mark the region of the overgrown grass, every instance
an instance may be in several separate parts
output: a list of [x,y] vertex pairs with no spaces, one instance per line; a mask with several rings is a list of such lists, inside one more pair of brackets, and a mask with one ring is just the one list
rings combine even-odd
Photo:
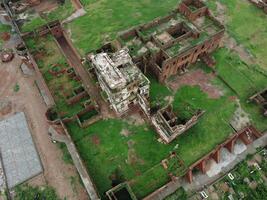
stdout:
[[[174,147],[178,145],[178,155],[185,161],[186,167],[213,149],[218,144],[224,141],[232,131],[228,123],[229,119],[236,108],[235,103],[229,99],[227,95],[218,100],[211,99],[197,87],[183,87],[176,93],[174,107],[181,102],[185,102],[195,107],[207,110],[205,115],[196,126],[173,142],[168,145],[162,144],[157,141],[158,136],[156,135],[155,131],[146,125],[138,126],[132,125],[120,120],[106,120],[98,122],[86,129],[82,129],[75,123],[68,124],[67,126],[74,141],[81,155],[93,177],[95,183],[101,194],[108,190],[112,185],[111,178],[115,170],[120,170],[125,180],[130,181],[132,187],[137,196],[141,198],[166,183],[169,179],[167,173],[159,163],[163,159],[167,157]],[[127,138],[121,134],[124,129],[128,130],[131,133]],[[129,161],[134,156],[136,160],[134,164]],[[217,113],[215,118],[214,115],[215,111]]]
[[218,0],[226,6],[226,11],[225,15],[227,19],[227,31],[237,40],[239,44],[241,44],[245,46],[251,55],[252,54],[256,59],[258,64],[266,70],[267,70],[267,58],[266,54],[267,48],[267,25],[266,27],[267,15],[263,11],[248,1],[224,0]]
[[45,21],[50,22],[56,20],[60,20],[60,21],[65,19],[71,15],[75,10],[71,1],[72,0],[65,0],[64,4],[63,5],[59,5],[58,8],[48,13],[43,14],[43,17],[47,20]]
[[88,52],[97,48],[103,43],[112,39],[116,36],[118,31],[122,31],[138,24],[150,21],[156,17],[165,15],[171,10],[176,8],[178,4],[178,0],[129,0],[125,1],[117,0],[103,0],[99,1],[95,0],[83,0],[82,2],[87,12],[85,16],[79,18],[70,23],[67,27],[71,30],[71,35],[75,45],[79,50],[81,54]]
[[11,26],[0,23],[0,34],[5,32],[9,32],[11,30]]
[[53,39],[52,36],[46,36],[46,37],[30,39],[26,41],[28,47],[31,51],[37,58],[36,60],[39,67],[45,79],[48,86],[54,97],[56,104],[56,109],[59,113],[61,117],[70,117],[76,114],[84,108],[82,102],[75,104],[71,106],[67,104],[66,96],[71,95],[74,89],[82,84],[77,81],[70,78],[66,74],[62,74],[58,76],[55,76],[49,73],[49,69],[50,71],[55,63],[58,66],[63,69],[69,67],[64,56],[61,53]]
[[172,91],[164,85],[159,83],[154,76],[149,76],[150,84],[150,99],[151,105],[152,107],[156,105],[163,105],[167,103],[166,97],[171,96],[173,95]]
[[[152,181],[151,179],[155,179],[155,176],[151,176],[150,172],[145,173],[156,165],[158,165],[162,159],[168,156],[174,145],[166,145],[158,143],[156,134],[151,128],[145,125],[139,126],[135,126],[123,121],[110,119],[97,122],[88,128],[82,129],[75,123],[68,124],[67,126],[84,161],[101,195],[112,187],[112,179],[118,179],[114,177],[116,171],[120,171],[124,180],[130,180],[139,175],[142,180],[137,180],[132,185],[137,191],[142,189],[138,187],[134,187],[136,183],[144,186],[143,191],[137,194],[144,196],[144,191],[148,191],[149,186],[144,183],[142,178],[142,174],[147,173],[146,183]],[[158,175],[157,179],[165,177],[165,181],[167,174],[160,165],[153,173]],[[128,137],[122,135],[122,130],[128,130],[130,133]],[[156,185],[154,186],[158,187],[162,185]]]
[[55,189],[49,186],[31,186],[27,184],[23,184],[15,187],[15,191],[14,200],[25,200],[34,199],[38,199],[39,197],[43,199],[56,200],[60,200],[60,199],[56,193]]
[[263,130],[267,129],[267,122],[266,118],[264,118],[258,105],[252,103],[248,103],[248,98],[257,92],[262,90],[267,87],[267,77],[261,73],[256,70],[253,66],[250,66],[241,61],[239,57],[235,54],[226,49],[219,49],[214,55],[216,59],[217,63],[216,69],[221,77],[235,90],[237,94],[243,109],[250,114],[250,117],[252,121],[256,126],[259,130],[264,131]]
[[[59,20],[61,21],[65,19],[71,15],[75,10],[71,2],[71,0],[65,0],[65,3],[62,5],[58,5],[58,7],[56,9],[49,12],[39,13],[41,14],[36,13],[28,18],[28,21],[22,25],[21,29],[20,27],[22,33],[33,31],[37,28],[46,24],[50,22],[55,20]],[[33,11],[29,10],[31,11],[30,12],[35,12]],[[31,16],[32,13],[30,13]]]
[[21,28],[21,32],[28,32],[32,31],[41,26],[45,25],[47,23],[42,17],[38,16],[36,17],[35,17],[29,21],[23,24],[23,26]]

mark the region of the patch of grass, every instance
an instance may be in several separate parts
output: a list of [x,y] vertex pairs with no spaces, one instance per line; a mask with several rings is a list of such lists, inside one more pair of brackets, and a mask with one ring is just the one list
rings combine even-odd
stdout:
[[6,32],[10,32],[11,28],[11,26],[9,25],[2,24],[0,21],[0,34]]
[[43,14],[43,17],[47,20],[45,21],[50,22],[56,20],[63,20],[70,16],[75,10],[71,1],[72,0],[65,0],[64,4],[59,6],[58,8],[48,13]]
[[186,200],[188,198],[187,195],[186,190],[185,192],[184,188],[180,187],[182,188],[180,188],[170,195],[163,200],[178,200],[176,199]]
[[67,148],[66,144],[62,143],[57,143],[59,148],[61,149],[63,156],[62,154],[62,159],[65,163],[69,164],[73,164],[73,161],[69,152]]
[[20,87],[18,83],[16,83],[13,89],[14,92],[18,92],[20,89]]
[[[141,197],[147,194],[149,187],[146,183],[152,182],[164,175],[164,179],[160,180],[160,184],[156,184],[152,187],[159,187],[165,182],[167,174],[160,165],[155,171],[150,169],[159,164],[161,160],[167,157],[175,144],[169,145],[160,144],[157,140],[157,136],[151,128],[145,125],[139,126],[135,126],[123,121],[114,119],[109,120],[100,121],[85,129],[80,128],[77,123],[71,123],[67,125],[71,135],[88,169],[91,173],[93,179],[98,189],[100,194],[102,194],[112,187],[112,179],[115,171],[119,170],[123,177],[127,180],[131,180],[136,177],[141,177],[133,181],[132,185]],[[123,136],[120,132],[124,129],[128,129],[131,134],[127,137]],[[135,184],[144,186],[142,190],[140,187],[135,186]],[[146,178],[142,177],[145,173]],[[130,156],[134,157],[133,161]]]
[[165,98],[169,96],[173,96],[173,94],[171,90],[164,85],[160,84],[156,79],[155,77],[151,76],[149,76],[150,84],[150,99],[151,105],[152,107],[158,104],[161,105],[163,105],[167,103],[166,99]]
[[[159,163],[163,159],[165,159],[178,143],[178,155],[185,161],[186,167],[213,149],[218,144],[224,141],[227,136],[233,131],[228,124],[229,119],[236,108],[235,103],[229,100],[227,95],[218,100],[209,99],[198,87],[182,87],[175,95],[174,107],[181,102],[186,102],[194,107],[203,109],[208,111],[196,126],[170,144],[168,145],[162,144],[157,141],[157,134],[149,127],[145,125],[141,126],[135,126],[119,120],[104,120],[96,123],[86,129],[82,129],[75,123],[71,123],[67,125],[70,133],[85,163],[92,175],[100,194],[102,194],[112,186],[111,178],[113,173],[116,169],[120,170],[126,180],[130,181],[132,188],[139,198],[143,197],[164,184],[169,181],[168,173],[162,167]],[[132,151],[136,157],[136,164],[129,163],[129,156]],[[132,133],[128,137],[122,136],[121,132],[124,128],[128,130]],[[133,143],[134,151],[129,146],[129,142]],[[97,138],[97,142],[94,142],[95,138]],[[215,112],[217,117],[213,116]]]
[[69,67],[65,58],[61,53],[54,41],[52,36],[48,35],[48,36],[40,38],[36,38],[30,39],[26,41],[28,47],[36,59],[41,72],[43,75],[48,86],[54,97],[56,104],[56,109],[61,117],[71,117],[81,111],[84,107],[81,101],[80,102],[71,106],[67,104],[66,97],[67,96],[72,94],[73,90],[81,85],[81,83],[73,79],[69,78],[67,74],[62,74],[58,76],[53,75],[48,71],[52,70],[55,64],[59,66],[63,69]]
[[246,47],[249,53],[253,55],[256,59],[258,64],[266,70],[267,70],[267,59],[266,55],[267,47],[267,25],[266,27],[267,15],[263,11],[248,1],[224,0],[219,1],[225,5],[227,9],[225,15],[227,18],[227,30],[238,42]]
[[36,186],[34,187],[27,184],[23,184],[23,185],[16,186],[15,191],[15,195],[14,200],[22,200],[37,199],[41,198],[43,199],[56,200],[60,200],[55,191],[55,189],[49,186],[43,186],[38,187]]
[[175,95],[173,106],[175,110],[180,104],[184,105],[185,104],[192,108],[204,110],[207,112],[202,116],[197,124],[185,133],[178,137],[177,142],[179,145],[178,151],[179,155],[185,162],[188,166],[209,152],[217,145],[223,142],[233,131],[229,124],[229,120],[232,118],[233,114],[236,109],[236,103],[228,98],[231,93],[225,90],[225,95],[219,99],[209,99],[207,95],[198,87],[185,86],[179,89]]
[[99,1],[93,0],[83,0],[82,3],[87,11],[86,15],[75,20],[66,26],[70,29],[72,37],[74,44],[79,50],[81,54],[91,51],[100,47],[101,44],[105,42],[115,38],[118,32],[139,24],[147,22],[159,16],[165,15],[173,9],[177,8],[177,0],[127,0],[129,1],[113,0],[112,1],[104,0]]
[[240,58],[235,54],[226,49],[221,49],[214,53],[217,63],[216,68],[220,76],[237,92],[242,108],[249,114],[250,118],[255,126],[261,131],[267,129],[267,119],[263,117],[262,112],[259,107],[259,106],[253,103],[248,103],[248,98],[255,93],[264,89],[267,85],[267,77],[261,73],[258,72],[253,66],[249,66],[240,60]]
[[21,32],[28,32],[32,31],[41,26],[46,24],[46,22],[42,17],[38,16],[36,17],[35,17],[29,21],[23,24],[23,26],[21,28]]

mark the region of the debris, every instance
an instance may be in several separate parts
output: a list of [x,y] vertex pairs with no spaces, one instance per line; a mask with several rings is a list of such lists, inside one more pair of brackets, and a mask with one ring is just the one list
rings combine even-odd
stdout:
[[4,50],[6,51],[1,52],[0,58],[1,56],[1,61],[5,63],[8,62],[12,61],[14,57],[14,55],[12,51]]

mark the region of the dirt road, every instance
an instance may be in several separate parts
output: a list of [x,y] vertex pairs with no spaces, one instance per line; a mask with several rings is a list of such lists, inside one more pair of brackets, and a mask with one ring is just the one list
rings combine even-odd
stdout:
[[73,165],[67,164],[62,160],[62,152],[56,145],[52,143],[48,134],[48,124],[45,115],[47,108],[34,83],[36,77],[24,77],[19,67],[21,60],[17,55],[12,62],[6,64],[0,63],[0,73],[1,77],[0,82],[0,102],[7,102],[11,106],[9,110],[5,110],[4,114],[0,114],[0,121],[3,115],[10,115],[17,112],[24,111],[26,115],[32,135],[42,162],[44,170],[43,174],[29,181],[30,184],[39,185],[47,184],[55,188],[57,192],[62,199],[65,197],[69,200],[83,200],[88,199],[87,195],[84,189],[80,184],[78,175]]

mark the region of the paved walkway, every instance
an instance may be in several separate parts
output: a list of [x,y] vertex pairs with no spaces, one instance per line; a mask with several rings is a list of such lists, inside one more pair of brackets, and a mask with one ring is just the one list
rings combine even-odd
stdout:
[[167,184],[153,193],[143,199],[146,200],[162,200],[174,192],[180,187],[182,186],[184,187],[186,191],[197,191],[203,189],[203,186],[212,184],[213,183],[220,178],[230,171],[239,163],[247,157],[247,155],[251,154],[255,154],[257,151],[256,149],[259,147],[265,147],[267,144],[267,131],[262,137],[254,141],[252,144],[248,145],[246,150],[240,154],[237,155],[236,159],[227,165],[226,167],[222,168],[221,172],[217,175],[212,177],[208,177],[206,174],[202,174],[194,175],[193,183],[191,184],[187,182],[184,178],[178,180],[174,182],[171,182]]
[[70,136],[62,135],[58,134],[55,129],[51,126],[49,128],[49,132],[51,135],[51,139],[62,143],[65,143],[73,161],[76,168],[80,176],[86,190],[90,198],[90,200],[100,200],[100,199],[93,183],[82,161],[76,148],[74,144],[70,138]]

